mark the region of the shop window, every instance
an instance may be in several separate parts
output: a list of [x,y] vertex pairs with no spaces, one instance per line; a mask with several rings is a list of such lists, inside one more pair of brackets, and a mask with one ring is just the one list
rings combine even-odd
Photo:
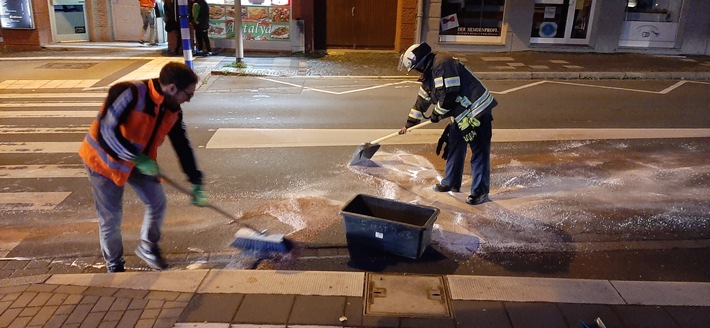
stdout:
[[678,22],[679,15],[682,5],[682,0],[627,0],[626,21],[638,21],[661,22]]
[[531,32],[531,43],[540,44],[589,44],[591,26],[593,22],[593,18],[595,5],[595,0],[535,0],[535,5],[533,15],[533,22]]
[[504,16],[505,0],[442,0],[441,10],[440,29],[440,41],[445,42],[502,42],[504,33],[504,27],[503,20]]
[[627,0],[626,15],[619,43],[620,46],[631,47],[638,47],[671,48],[675,47],[679,18],[683,3],[683,0]]

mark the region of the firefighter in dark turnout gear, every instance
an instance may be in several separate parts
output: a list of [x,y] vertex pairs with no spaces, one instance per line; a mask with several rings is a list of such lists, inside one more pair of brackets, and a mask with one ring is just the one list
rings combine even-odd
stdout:
[[472,183],[470,195],[465,199],[468,204],[476,205],[489,201],[488,195],[490,187],[490,152],[492,132],[492,110],[498,103],[483,84],[461,63],[453,57],[433,53],[427,43],[413,44],[400,58],[400,70],[405,67],[409,72],[413,69],[422,74],[419,79],[421,83],[417,99],[400,134],[406,133],[407,129],[420,123],[428,110],[433,105],[434,109],[430,118],[434,124],[444,118],[450,118],[451,122],[447,127],[448,137],[443,136],[446,140],[446,158],[445,176],[440,183],[433,186],[436,192],[460,191],[465,160],[468,145],[472,149],[471,166]]

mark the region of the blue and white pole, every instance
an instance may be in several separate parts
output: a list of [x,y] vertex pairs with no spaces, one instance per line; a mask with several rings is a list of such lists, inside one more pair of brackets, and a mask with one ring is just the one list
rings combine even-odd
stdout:
[[178,0],[178,10],[182,40],[182,46],[184,59],[187,66],[194,70],[192,51],[192,47],[190,35],[189,22],[189,15],[188,0]]

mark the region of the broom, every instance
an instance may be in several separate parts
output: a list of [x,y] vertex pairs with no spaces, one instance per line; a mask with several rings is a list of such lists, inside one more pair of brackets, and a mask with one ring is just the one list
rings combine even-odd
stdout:
[[[239,249],[249,251],[283,253],[288,252],[291,248],[292,243],[286,239],[284,234],[267,234],[265,230],[259,230],[249,225],[242,222],[226,211],[212,204],[208,204],[203,207],[208,207],[231,220],[226,224],[236,224],[242,226],[235,234],[235,239],[230,246]],[[187,195],[192,196],[191,192],[171,179],[161,174],[158,176],[174,188]]]

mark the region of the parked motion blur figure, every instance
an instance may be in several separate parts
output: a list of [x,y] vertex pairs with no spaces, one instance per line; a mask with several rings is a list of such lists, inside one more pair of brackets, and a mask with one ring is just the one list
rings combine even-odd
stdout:
[[[155,0],[139,0],[140,8],[140,13],[142,20],[142,26],[140,34],[139,41],[142,45],[143,43],[148,42],[152,45],[157,45],[157,35],[155,27],[155,20],[156,20],[154,7],[156,6]],[[145,35],[148,30],[149,27],[149,30],[148,40],[145,39]]]
[[123,246],[121,229],[122,215],[122,202],[125,184],[129,184],[146,207],[140,234],[140,244],[134,252],[153,269],[160,270],[168,268],[158,246],[161,236],[161,228],[166,212],[166,197],[160,181],[160,173],[156,160],[158,148],[168,136],[183,169],[193,187],[193,204],[200,206],[207,205],[208,201],[202,190],[202,173],[197,167],[193,151],[187,136],[180,104],[191,100],[199,78],[186,64],[171,62],[162,68],[158,79],[118,83],[110,88],[104,104],[81,145],[79,153],[85,165],[93,191],[96,210],[99,219],[100,245],[109,272],[124,272]]
[[196,55],[202,55],[207,56],[212,55],[210,41],[208,36],[209,24],[209,6],[205,0],[196,0],[192,7],[192,22],[195,33],[196,45]]
[[400,70],[406,68],[408,72],[413,69],[422,74],[419,79],[421,83],[417,99],[400,134],[406,133],[407,129],[420,123],[431,105],[435,106],[430,118],[434,124],[443,118],[450,117],[451,121],[442,135],[442,143],[447,145],[444,154],[446,161],[445,176],[442,181],[434,186],[436,192],[460,191],[466,154],[468,145],[472,149],[471,166],[472,183],[470,195],[465,199],[468,204],[476,205],[489,201],[488,195],[490,187],[490,151],[492,132],[492,110],[498,103],[483,84],[461,63],[454,57],[434,54],[427,42],[410,46],[400,58]]

